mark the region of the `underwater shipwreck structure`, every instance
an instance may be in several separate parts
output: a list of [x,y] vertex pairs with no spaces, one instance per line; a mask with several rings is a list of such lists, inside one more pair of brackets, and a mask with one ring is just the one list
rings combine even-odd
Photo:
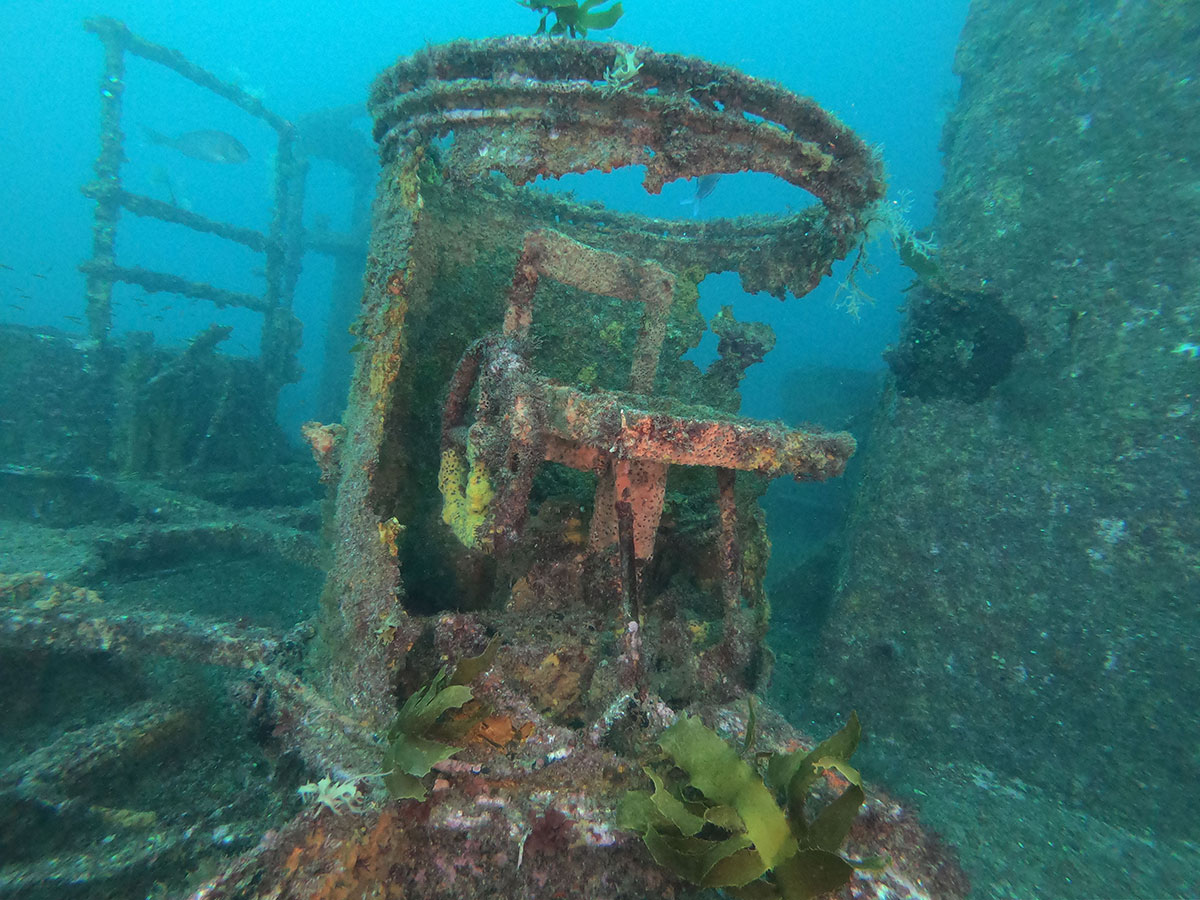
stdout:
[[[35,575],[6,582],[4,646],[184,658],[242,671],[235,693],[270,748],[272,787],[282,794],[272,827],[193,887],[192,897],[685,897],[723,886],[747,896],[963,896],[958,866],[903,808],[878,793],[867,800],[847,759],[857,741],[856,720],[813,759],[789,752],[810,745],[752,696],[771,674],[764,575],[769,546],[757,500],[769,477],[819,480],[839,475],[856,447],[852,436],[739,417],[738,381],[775,344],[771,329],[723,310],[713,321],[719,357],[704,371],[683,356],[705,332],[696,286],[709,273],[737,270],[747,291],[802,297],[859,243],[883,189],[879,162],[858,137],[813,102],[720,65],[619,44],[512,38],[434,46],[399,62],[376,80],[369,102],[382,161],[348,403],[342,422],[304,427],[324,481],[324,590],[314,618],[287,632],[178,617],[98,614],[86,589]],[[789,216],[682,222],[623,213],[530,188],[537,178],[642,165],[648,192],[676,179],[748,170],[773,174],[815,196],[813,206]],[[653,760],[683,759],[697,747],[747,783],[704,810],[697,785],[677,784],[673,809],[703,823],[680,835],[640,803]],[[81,797],[87,761],[65,766],[80,735],[60,740],[2,785],[44,816],[63,801],[102,816]],[[147,754],[181,727],[168,710],[132,709],[92,754]],[[773,753],[807,770],[789,825],[751,764]],[[146,877],[160,858],[197,859],[195,833],[96,875],[95,886]],[[281,517],[255,515],[267,546],[290,548]],[[808,790],[840,812],[803,827]],[[43,889],[32,863],[6,896]]]

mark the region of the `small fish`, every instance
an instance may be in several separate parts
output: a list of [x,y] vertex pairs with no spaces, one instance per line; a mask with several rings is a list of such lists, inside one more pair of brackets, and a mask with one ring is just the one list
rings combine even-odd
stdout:
[[12,309],[20,311],[25,311],[25,307],[12,303],[7,304],[7,306]]
[[698,217],[702,201],[712,194],[722,176],[721,174],[709,174],[699,178],[696,184],[695,196],[690,200],[680,201],[680,205],[691,204],[693,217]]
[[0,268],[10,271],[15,271],[15,269],[11,266],[0,262]]
[[228,133],[216,130],[200,130],[183,133],[173,138],[146,127],[142,127],[149,141],[170,147],[188,157],[210,162],[226,164],[240,164],[249,160],[250,154],[241,142]]
[[32,277],[45,280],[48,277],[44,274],[38,273],[31,273]]
[[62,317],[68,321],[79,324],[82,324],[83,320],[81,317],[67,315]]

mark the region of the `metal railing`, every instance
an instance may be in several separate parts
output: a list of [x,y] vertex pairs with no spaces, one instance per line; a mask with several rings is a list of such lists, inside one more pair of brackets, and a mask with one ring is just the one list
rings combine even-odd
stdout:
[[[305,247],[301,219],[308,162],[296,153],[297,130],[293,124],[267,108],[259,99],[189,61],[178,51],[144,40],[119,21],[108,17],[84,20],[84,28],[101,39],[105,53],[100,89],[100,150],[94,165],[95,179],[82,188],[83,193],[96,201],[91,258],[78,266],[86,277],[86,315],[90,338],[105,342],[112,327],[113,286],[117,283],[136,284],[148,292],[166,291],[208,301],[219,307],[235,306],[263,314],[260,357],[268,390],[276,394],[282,385],[297,380],[301,324],[292,311],[292,301]],[[163,66],[224,99],[271,127],[278,136],[274,167],[272,215],[267,233],[211,219],[176,205],[125,190],[121,180],[125,136],[121,129],[126,53]],[[262,296],[224,289],[169,273],[118,264],[115,253],[117,229],[123,210],[235,242],[265,256],[265,289]],[[344,249],[335,242],[326,247],[316,243],[312,248],[337,253]]]

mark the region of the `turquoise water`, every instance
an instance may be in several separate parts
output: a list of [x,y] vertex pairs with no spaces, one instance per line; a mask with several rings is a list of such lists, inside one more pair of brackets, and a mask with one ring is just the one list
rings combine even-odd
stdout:
[[[709,320],[725,305],[774,329],[777,345],[743,380],[741,415],[850,430],[860,446],[844,477],[819,486],[775,481],[761,499],[773,552],[767,573],[775,670],[763,697],[804,732],[825,735],[856,707],[868,734],[857,761],[866,778],[910,806],[961,863],[976,898],[1190,897],[1200,895],[1197,612],[1200,521],[1194,510],[1200,284],[1199,96],[1200,20],[1187,4],[1027,5],[996,0],[804,5],[628,2],[616,27],[590,35],[717,61],[813,98],[879,151],[887,171],[889,215],[935,249],[936,270],[923,269],[881,230],[854,280],[868,298],[846,310],[847,259],[806,299],[746,296],[732,271],[703,279],[698,310]],[[538,16],[507,0],[438,5],[362,2],[299,11],[293,3],[55,4],[13,1],[0,8],[4,94],[0,304],[6,358],[0,361],[0,611],[12,624],[0,655],[0,897],[179,896],[302,808],[294,787],[309,779],[265,705],[267,690],[175,647],[169,660],[135,663],[103,646],[56,648],[53,614],[92,602],[105,613],[188,623],[224,622],[286,644],[297,667],[317,612],[331,536],[321,530],[323,489],[298,432],[303,421],[339,419],[347,388],[348,313],[330,297],[358,297],[374,162],[364,98],[381,69],[433,42],[531,33]],[[120,285],[114,295],[112,338],[133,350],[113,359],[85,341],[85,279],[76,266],[91,254],[93,202],[78,192],[91,177],[99,135],[100,43],[79,24],[96,13],[118,17],[144,38],[173,48],[294,122],[337,109],[334,145],[312,152],[302,221],[309,232],[346,234],[349,256],[307,254],[295,291],[302,373],[268,410],[252,395],[262,316]],[[269,229],[275,135],[260,122],[140,59],[125,72],[125,188],[246,229]],[[697,204],[688,181],[646,195],[634,170],[541,185],[642,215],[703,220],[751,214],[785,215],[812,199],[771,175],[729,173]],[[265,288],[260,255],[127,215],[117,241],[120,260],[251,295]],[[179,371],[152,347],[181,348],[212,324],[226,326],[218,361]],[[249,159],[227,164],[178,137],[206,129],[237,138]],[[101,391],[139,377],[171,394],[146,391],[102,416]],[[133,463],[124,433],[172,414],[191,423],[156,432]],[[711,331],[687,357],[703,367],[718,354]],[[111,833],[135,839],[105,856]]]

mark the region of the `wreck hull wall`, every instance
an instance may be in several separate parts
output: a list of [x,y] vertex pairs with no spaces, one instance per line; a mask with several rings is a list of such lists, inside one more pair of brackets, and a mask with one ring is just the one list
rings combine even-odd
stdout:
[[1200,364],[1186,346],[1200,340],[1200,245],[1197,147],[1200,143],[1200,85],[1186,77],[1197,52],[1194,14],[1180,4],[1038,4],[974,1],[957,60],[963,90],[945,131],[946,179],[935,226],[947,270],[970,289],[986,285],[1025,328],[1026,346],[1010,375],[978,402],[905,396],[893,386],[878,417],[823,647],[813,699],[834,710],[856,705],[875,736],[920,759],[971,759],[1086,808],[1103,806],[1107,814],[1182,829],[1197,798],[1179,784],[1196,784],[1200,769],[1193,728],[1200,687],[1194,620],[1200,599],[1197,441],[1200,419],[1195,393]]

